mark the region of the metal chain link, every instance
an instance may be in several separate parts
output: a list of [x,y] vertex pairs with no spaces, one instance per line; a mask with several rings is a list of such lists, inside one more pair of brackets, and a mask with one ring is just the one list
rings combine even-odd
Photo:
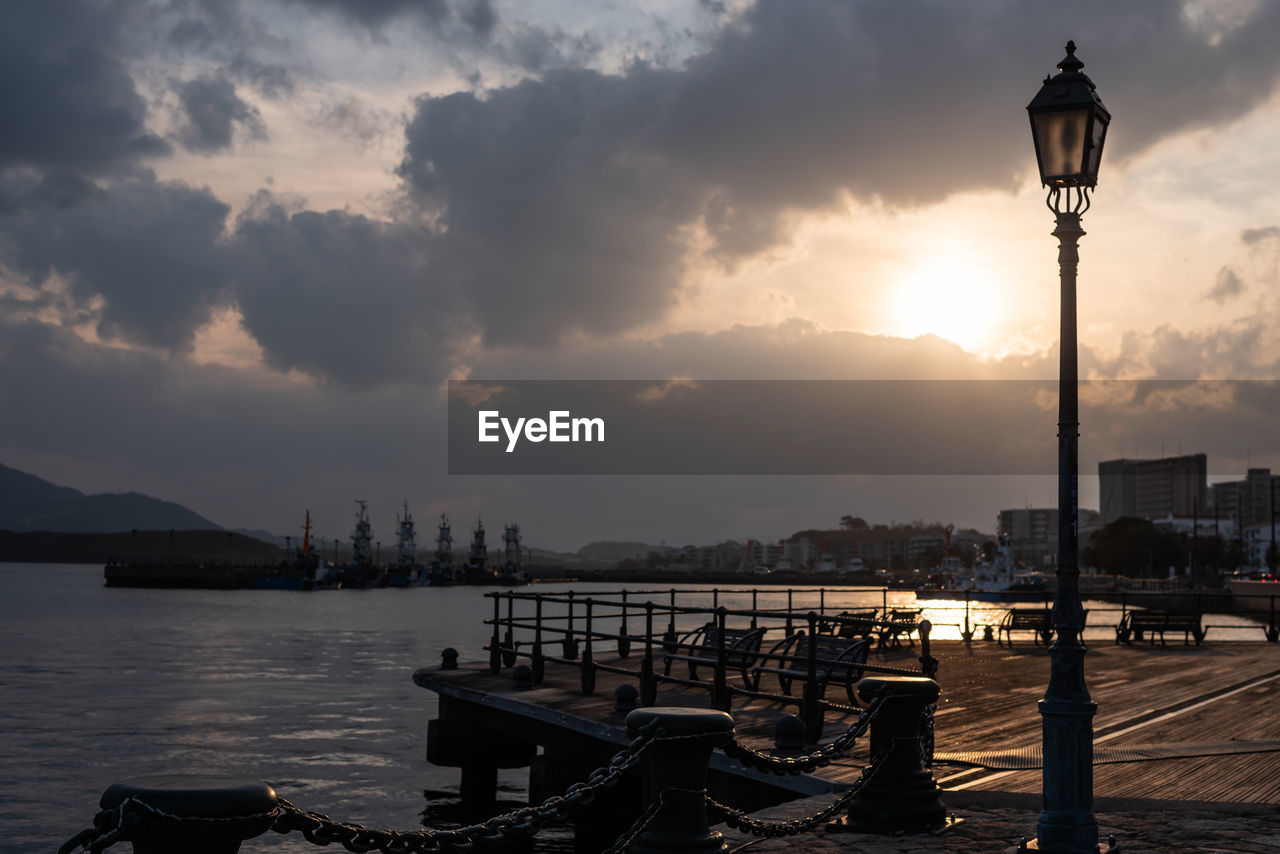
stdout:
[[810,753],[799,756],[783,758],[745,746],[735,739],[723,749],[725,753],[745,765],[764,771],[769,771],[780,774],[797,774],[828,765],[835,759],[851,750],[858,738],[865,733],[885,701],[885,694],[872,700],[869,706],[860,712],[858,720],[851,724],[844,733],[831,742]]
[[851,802],[882,767],[888,756],[887,751],[869,765],[855,783],[832,803],[812,815],[792,820],[763,820],[753,818],[746,813],[719,802],[707,794],[706,799],[708,806],[725,816],[725,822],[729,827],[739,829],[758,837],[775,837],[799,834],[811,830],[828,821]]
[[482,823],[451,830],[384,831],[368,829],[361,825],[335,821],[324,814],[302,811],[281,798],[282,816],[271,829],[281,833],[300,830],[308,841],[321,846],[336,842],[351,852],[383,851],[387,854],[433,854],[444,850],[465,851],[476,845],[491,845],[503,843],[510,837],[526,838],[548,823],[560,818],[572,809],[589,805],[598,790],[612,785],[637,762],[647,747],[656,741],[679,740],[690,736],[666,737],[654,721],[625,749],[614,756],[608,765],[594,770],[585,781],[573,784],[564,794],[549,798],[537,807],[530,806],[491,818]]
[[626,833],[618,837],[610,848],[600,854],[624,854],[649,825],[654,821],[665,805],[667,790],[659,792],[658,798],[650,802],[646,808],[632,825]]

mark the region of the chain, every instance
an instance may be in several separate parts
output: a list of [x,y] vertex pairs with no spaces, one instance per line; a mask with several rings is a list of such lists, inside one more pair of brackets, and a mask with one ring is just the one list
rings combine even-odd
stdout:
[[932,770],[933,765],[933,757],[935,745],[934,720],[937,704],[931,703],[924,706],[921,717],[918,747],[922,767]]
[[707,794],[706,799],[708,806],[724,815],[728,827],[740,829],[758,837],[774,837],[794,835],[808,831],[827,822],[850,803],[881,768],[888,756],[887,752],[871,762],[856,782],[833,802],[812,815],[793,820],[779,821],[754,819],[746,813],[719,802]]
[[605,850],[602,854],[624,854],[649,825],[654,821],[665,805],[667,790],[659,792],[659,797],[651,802],[624,835],[618,837],[611,848]]
[[549,798],[537,807],[527,807],[489,819],[483,823],[452,830],[422,830],[406,832],[370,830],[361,825],[339,822],[319,813],[302,811],[281,799],[283,815],[272,829],[282,833],[300,830],[308,841],[321,846],[336,842],[351,852],[381,851],[387,854],[433,854],[444,850],[465,851],[477,844],[490,845],[501,843],[511,836],[526,838],[546,824],[562,817],[572,809],[589,806],[598,790],[613,785],[623,773],[633,767],[648,746],[657,740],[669,741],[687,737],[664,737],[654,721],[629,746],[614,756],[608,765],[594,770],[584,782],[574,783],[564,794]]
[[348,851],[358,853],[379,851],[385,854],[435,854],[444,850],[465,851],[476,845],[490,845],[503,842],[510,836],[526,838],[544,825],[560,818],[572,809],[589,806],[598,790],[611,786],[628,770],[636,764],[648,746],[657,740],[671,741],[693,738],[698,736],[665,736],[655,720],[645,727],[629,745],[613,757],[608,765],[594,770],[585,781],[570,786],[564,794],[550,797],[537,807],[530,806],[491,818],[482,823],[456,829],[403,831],[369,829],[360,824],[337,821],[322,813],[301,810],[282,797],[270,813],[221,819],[176,816],[131,797],[114,809],[101,812],[94,818],[94,827],[78,833],[59,849],[59,854],[70,854],[79,848],[96,854],[117,842],[131,838],[129,832],[147,815],[188,822],[233,821],[275,817],[271,829],[282,834],[298,831],[310,842],[317,845],[339,844]]
[[850,725],[844,733],[831,742],[810,753],[795,757],[781,758],[743,745],[735,739],[723,749],[725,753],[745,765],[764,771],[770,771],[781,774],[797,774],[825,766],[851,749],[859,737],[864,734],[884,702],[885,694],[875,698],[866,709],[861,711],[857,721]]

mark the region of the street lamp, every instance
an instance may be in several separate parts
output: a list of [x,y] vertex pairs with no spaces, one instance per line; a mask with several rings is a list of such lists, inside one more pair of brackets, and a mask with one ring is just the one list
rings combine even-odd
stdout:
[[1069,854],[1093,854],[1098,848],[1098,825],[1093,813],[1093,716],[1097,713],[1084,679],[1083,611],[1078,584],[1078,395],[1076,285],[1081,214],[1088,209],[1111,116],[1102,103],[1091,80],[1081,70],[1084,64],[1075,57],[1075,43],[1067,42],[1067,56],[1058,64],[1059,74],[1047,78],[1028,108],[1042,184],[1049,188],[1046,202],[1056,216],[1061,288],[1060,377],[1059,383],[1058,562],[1053,617],[1056,639],[1050,649],[1050,681],[1040,705],[1043,737],[1043,808],[1031,850]]

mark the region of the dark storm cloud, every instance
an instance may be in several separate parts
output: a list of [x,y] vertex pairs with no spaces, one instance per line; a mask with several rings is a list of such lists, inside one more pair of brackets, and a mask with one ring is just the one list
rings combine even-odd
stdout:
[[486,37],[492,34],[498,22],[498,16],[490,0],[472,0],[460,8],[459,17],[477,36]]
[[263,347],[268,362],[279,369],[298,369],[347,384],[376,383],[398,380],[437,382],[448,368],[449,354],[469,328],[450,290],[436,284],[426,262],[430,235],[419,227],[383,223],[343,212],[289,211],[264,192],[240,219],[232,237],[236,297],[247,328]]
[[110,5],[82,0],[6,3],[0,34],[0,111],[5,127],[0,136],[0,169],[16,166],[69,169],[100,173],[141,158],[166,153],[167,145],[146,128],[146,105],[117,51],[122,23],[131,4]]
[[376,31],[392,20],[400,17],[416,19],[430,26],[438,25],[451,14],[450,6],[446,0],[292,0],[292,2],[317,10],[333,12],[372,31]]
[[1245,289],[1244,283],[1238,271],[1230,266],[1224,266],[1218,272],[1214,286],[1206,293],[1206,298],[1221,304],[1243,293]]
[[142,179],[119,182],[104,190],[75,176],[53,174],[36,183],[10,179],[8,191],[0,189],[0,197],[15,200],[7,209],[0,202],[0,266],[33,288],[55,287],[54,280],[61,279],[69,296],[83,308],[102,300],[96,312],[99,333],[106,338],[118,338],[179,352],[190,347],[194,331],[207,320],[210,308],[221,300],[226,283],[226,261],[221,239],[229,209],[206,189]]
[[680,280],[691,227],[706,231],[713,254],[729,265],[786,239],[790,214],[833,206],[846,194],[895,207],[928,204],[965,190],[1013,189],[1032,167],[1025,106],[1072,36],[1115,116],[1109,160],[1122,161],[1177,130],[1237,118],[1270,95],[1280,69],[1272,38],[1280,28],[1280,5],[1263,4],[1246,24],[1213,40],[1171,3],[1085,3],[1064,10],[1007,1],[976,4],[761,0],[680,68],[662,69],[638,62],[619,74],[567,69],[486,93],[423,97],[409,126],[401,174],[412,195],[447,228],[437,259],[465,281],[488,342],[545,343],[568,331],[611,332],[657,319],[669,306]]
[[1268,227],[1252,228],[1243,230],[1241,234],[1241,239],[1244,244],[1252,247],[1280,237],[1280,226],[1266,226]]
[[178,133],[179,140],[187,150],[203,153],[209,153],[232,146],[233,128],[237,125],[245,129],[252,138],[264,139],[267,131],[258,111],[238,96],[234,84],[223,75],[213,74],[175,83],[173,88],[178,96],[184,115],[184,122]]

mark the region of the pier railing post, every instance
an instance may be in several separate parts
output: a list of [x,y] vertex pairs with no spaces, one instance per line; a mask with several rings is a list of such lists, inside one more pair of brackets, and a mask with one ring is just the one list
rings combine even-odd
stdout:
[[[240,779],[197,775],[160,775],[126,780],[114,784],[104,791],[99,804],[103,810],[136,809],[139,820],[121,836],[121,840],[131,841],[135,854],[169,854],[176,851],[193,854],[236,854],[242,841],[259,835],[270,829],[276,817],[277,797],[272,787],[264,783]],[[157,813],[165,813],[178,818],[168,818]]]
[[510,668],[515,664],[517,656],[514,635],[514,596],[509,595],[507,599],[507,620],[506,629],[503,635],[504,639],[502,657],[503,666]]
[[802,715],[805,725],[805,738],[807,744],[817,744],[821,739],[823,727],[823,710],[821,704],[822,697],[817,680],[817,654],[818,650],[816,637],[817,615],[812,611],[807,614],[807,650],[806,660],[807,676],[802,695]]
[[668,626],[664,635],[663,640],[664,650],[668,653],[674,653],[677,648],[677,636],[675,620],[676,608],[676,590],[672,587],[669,591],[669,615]]
[[1266,634],[1267,640],[1273,643],[1280,642],[1280,626],[1277,626],[1276,615],[1276,598],[1275,594],[1270,594],[1270,612],[1269,625]]
[[654,603],[647,600],[645,604],[646,618],[645,641],[645,652],[641,667],[640,692],[640,706],[645,707],[652,706],[656,703],[657,684],[654,674],[654,658],[653,615]]
[[785,633],[788,638],[793,634],[792,612],[793,604],[792,598],[793,596],[793,590],[789,588],[787,591],[787,615],[785,625]]
[[758,624],[756,611],[758,610],[757,601],[757,588],[752,588],[752,603],[751,608],[752,612],[751,621],[751,628],[754,629],[758,628]]
[[626,589],[621,590],[621,617],[617,647],[619,657],[624,659],[629,657],[630,649],[630,640],[627,621],[628,613],[628,593]]
[[965,597],[965,604],[964,625],[962,633],[962,639],[966,642],[970,642],[973,637],[973,633],[970,623],[971,590],[966,590]]
[[925,677],[882,676],[864,678],[857,686],[858,697],[865,703],[883,696],[882,705],[872,722],[870,744],[871,761],[879,765],[849,805],[848,830],[873,833],[926,832],[938,830],[946,824],[946,809],[939,798],[940,790],[925,764],[925,751],[921,746],[919,724],[928,706],[936,703],[940,694],[937,682]]
[[634,710],[627,717],[628,734],[633,738],[654,721],[658,721],[658,736],[647,748],[642,764],[643,786],[650,803],[658,805],[650,823],[639,834],[628,850],[637,854],[708,854],[725,850],[722,834],[710,830],[705,799],[708,765],[713,751],[728,744],[733,737],[734,723],[728,714],[720,711],[688,708],[655,707]]
[[568,598],[567,629],[563,642],[563,657],[567,660],[576,660],[578,656],[578,644],[575,636],[574,619],[574,593],[571,589],[567,594]]
[[492,593],[494,605],[493,624],[493,631],[490,646],[489,667],[491,674],[499,674],[502,665],[500,635],[500,601],[499,594]]
[[542,638],[542,623],[543,605],[542,594],[535,594],[535,635],[532,654],[533,685],[539,685],[543,683],[545,664],[543,655]]
[[726,627],[726,609],[720,606],[716,610],[717,639],[716,662],[714,670],[712,693],[712,707],[727,712],[730,707],[730,698],[727,683],[727,655],[725,631]]
[[593,602],[592,598],[587,598],[585,604],[586,611],[585,622],[585,635],[581,666],[581,682],[582,692],[587,695],[594,693],[596,675],[593,657],[593,624],[592,620]]

